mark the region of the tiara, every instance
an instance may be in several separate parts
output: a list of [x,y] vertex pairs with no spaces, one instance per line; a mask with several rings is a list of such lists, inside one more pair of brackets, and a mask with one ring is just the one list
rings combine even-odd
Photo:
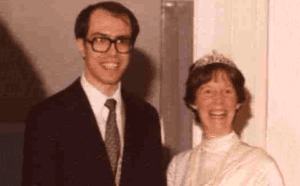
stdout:
[[194,63],[194,67],[193,69],[205,66],[210,64],[219,63],[227,65],[232,67],[237,68],[237,67],[233,62],[232,60],[226,57],[222,54],[219,54],[217,51],[213,50],[213,54],[209,54],[204,56],[199,59]]

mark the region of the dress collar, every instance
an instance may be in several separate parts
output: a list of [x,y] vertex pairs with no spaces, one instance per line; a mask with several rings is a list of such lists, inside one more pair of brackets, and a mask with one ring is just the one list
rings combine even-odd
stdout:
[[226,152],[234,145],[241,142],[239,138],[235,132],[231,132],[231,133],[220,136],[214,138],[208,139],[204,139],[201,145],[202,145],[203,150],[209,152],[213,153]]

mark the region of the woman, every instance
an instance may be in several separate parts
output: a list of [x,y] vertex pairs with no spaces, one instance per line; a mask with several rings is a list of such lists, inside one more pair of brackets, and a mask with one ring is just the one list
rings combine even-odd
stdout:
[[213,54],[204,56],[191,66],[189,72],[189,76],[186,85],[186,94],[184,99],[188,107],[195,113],[196,119],[201,125],[204,135],[203,139],[200,145],[191,150],[185,151],[175,156],[168,167],[167,176],[168,186],[257,186],[280,186],[284,185],[280,172],[274,160],[263,150],[259,148],[250,146],[241,142],[239,138],[233,129],[233,122],[238,110],[245,100],[244,78],[242,74],[231,60],[213,51]]

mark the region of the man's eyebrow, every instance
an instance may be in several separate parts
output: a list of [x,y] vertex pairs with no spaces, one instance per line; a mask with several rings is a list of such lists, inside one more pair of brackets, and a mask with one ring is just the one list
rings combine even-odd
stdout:
[[116,39],[131,39],[131,36],[127,35],[119,35],[121,36],[117,36]]
[[96,32],[91,35],[92,37],[97,36],[105,37],[109,37],[109,35],[97,32]]
[[[111,38],[109,35],[98,32],[96,32],[92,34],[91,37],[95,37],[96,36]],[[114,38],[118,39],[131,39],[131,35],[119,35]]]

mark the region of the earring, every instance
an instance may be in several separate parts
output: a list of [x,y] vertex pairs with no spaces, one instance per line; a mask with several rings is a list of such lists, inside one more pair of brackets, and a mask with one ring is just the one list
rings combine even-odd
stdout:
[[242,105],[243,104],[239,104],[236,106],[236,110],[240,109],[240,108]]
[[197,108],[199,107],[191,104],[190,103],[190,107],[195,110],[199,109]]

